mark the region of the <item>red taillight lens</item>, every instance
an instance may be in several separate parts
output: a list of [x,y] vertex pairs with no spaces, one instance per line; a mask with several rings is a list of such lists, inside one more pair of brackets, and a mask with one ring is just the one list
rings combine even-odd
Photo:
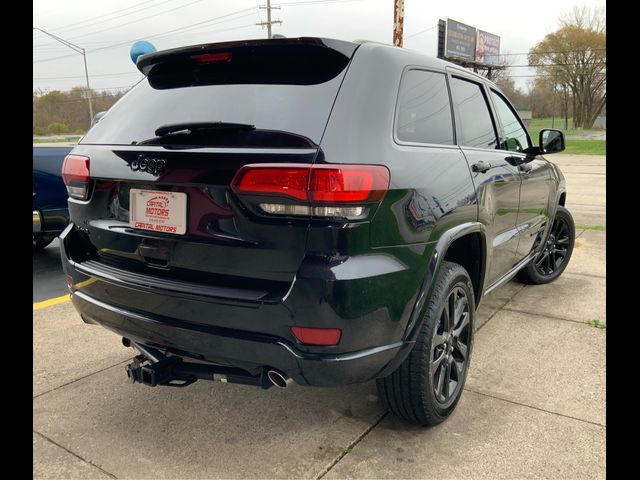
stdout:
[[238,173],[232,183],[233,188],[239,193],[265,194],[289,197],[314,204],[327,204],[381,201],[388,188],[390,179],[388,168],[378,165],[313,165],[255,164],[243,167]]
[[231,61],[232,53],[230,52],[222,52],[218,53],[213,53],[197,55],[190,57],[198,63],[203,64],[225,62]]
[[63,161],[62,172],[62,177],[68,191],[70,197],[78,199],[86,200],[89,188],[90,176],[90,165],[89,158],[85,156],[75,155],[67,155]]
[[309,167],[279,166],[250,166],[243,167],[238,174],[236,178],[232,183],[235,189],[240,193],[245,193],[275,195],[289,197],[302,201],[306,201],[308,197],[307,191]]
[[295,337],[300,343],[308,345],[336,345],[339,343],[341,336],[341,330],[336,328],[318,328],[293,326],[291,330]]
[[375,165],[370,166],[364,165],[344,165],[340,166],[328,165],[313,165],[311,172],[311,177],[309,187],[309,197],[312,202],[323,203],[368,202],[382,199],[389,186],[389,172],[386,167]]

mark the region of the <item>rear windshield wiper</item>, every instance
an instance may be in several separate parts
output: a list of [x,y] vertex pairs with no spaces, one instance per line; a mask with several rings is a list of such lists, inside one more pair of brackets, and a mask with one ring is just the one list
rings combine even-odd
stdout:
[[154,132],[156,136],[161,137],[171,133],[187,130],[191,131],[204,130],[229,129],[242,130],[255,130],[255,125],[238,123],[223,122],[189,122],[164,125],[157,128]]

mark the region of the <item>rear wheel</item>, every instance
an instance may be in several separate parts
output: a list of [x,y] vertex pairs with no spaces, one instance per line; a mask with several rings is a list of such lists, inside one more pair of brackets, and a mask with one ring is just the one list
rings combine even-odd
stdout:
[[[575,227],[573,219],[569,211],[562,206],[558,206],[552,227],[545,244],[537,256],[525,267],[517,274],[517,278],[524,283],[531,284],[543,284],[552,282],[560,276],[568,264],[573,250],[575,239]],[[538,244],[533,248],[539,248]]]
[[471,280],[466,270],[460,265],[449,262],[444,262],[437,277],[431,300],[414,348],[397,370],[387,377],[377,380],[378,391],[383,403],[390,411],[409,422],[421,425],[436,425],[445,420],[454,410],[461,396],[466,378],[472,349],[473,331],[475,316],[475,304]]
[[40,234],[33,234],[33,250],[35,251],[43,249],[51,243],[56,237],[55,235],[39,233]]

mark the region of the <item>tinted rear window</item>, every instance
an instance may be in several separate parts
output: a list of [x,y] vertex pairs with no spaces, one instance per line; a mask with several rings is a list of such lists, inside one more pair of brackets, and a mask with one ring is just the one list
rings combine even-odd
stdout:
[[444,73],[419,70],[409,70],[404,75],[400,91],[396,124],[397,138],[402,141],[421,143],[444,144],[450,145],[454,143],[453,128],[449,95]]
[[[330,80],[315,84],[234,84],[208,85],[154,89],[146,78],[113,106],[108,112],[87,134],[82,140],[83,144],[131,145],[144,142],[156,145],[239,146],[290,147],[319,144],[333,104],[346,69],[346,66]],[[159,126],[192,122],[221,122],[254,125],[256,130],[250,131],[201,132],[197,135],[183,135],[177,144],[175,135],[158,140],[154,132]]]

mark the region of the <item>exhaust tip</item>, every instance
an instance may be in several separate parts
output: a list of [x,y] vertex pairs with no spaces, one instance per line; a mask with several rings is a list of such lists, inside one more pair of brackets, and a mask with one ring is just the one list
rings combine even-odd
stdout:
[[292,379],[275,370],[269,370],[266,375],[273,385],[279,388],[285,388],[294,382]]

